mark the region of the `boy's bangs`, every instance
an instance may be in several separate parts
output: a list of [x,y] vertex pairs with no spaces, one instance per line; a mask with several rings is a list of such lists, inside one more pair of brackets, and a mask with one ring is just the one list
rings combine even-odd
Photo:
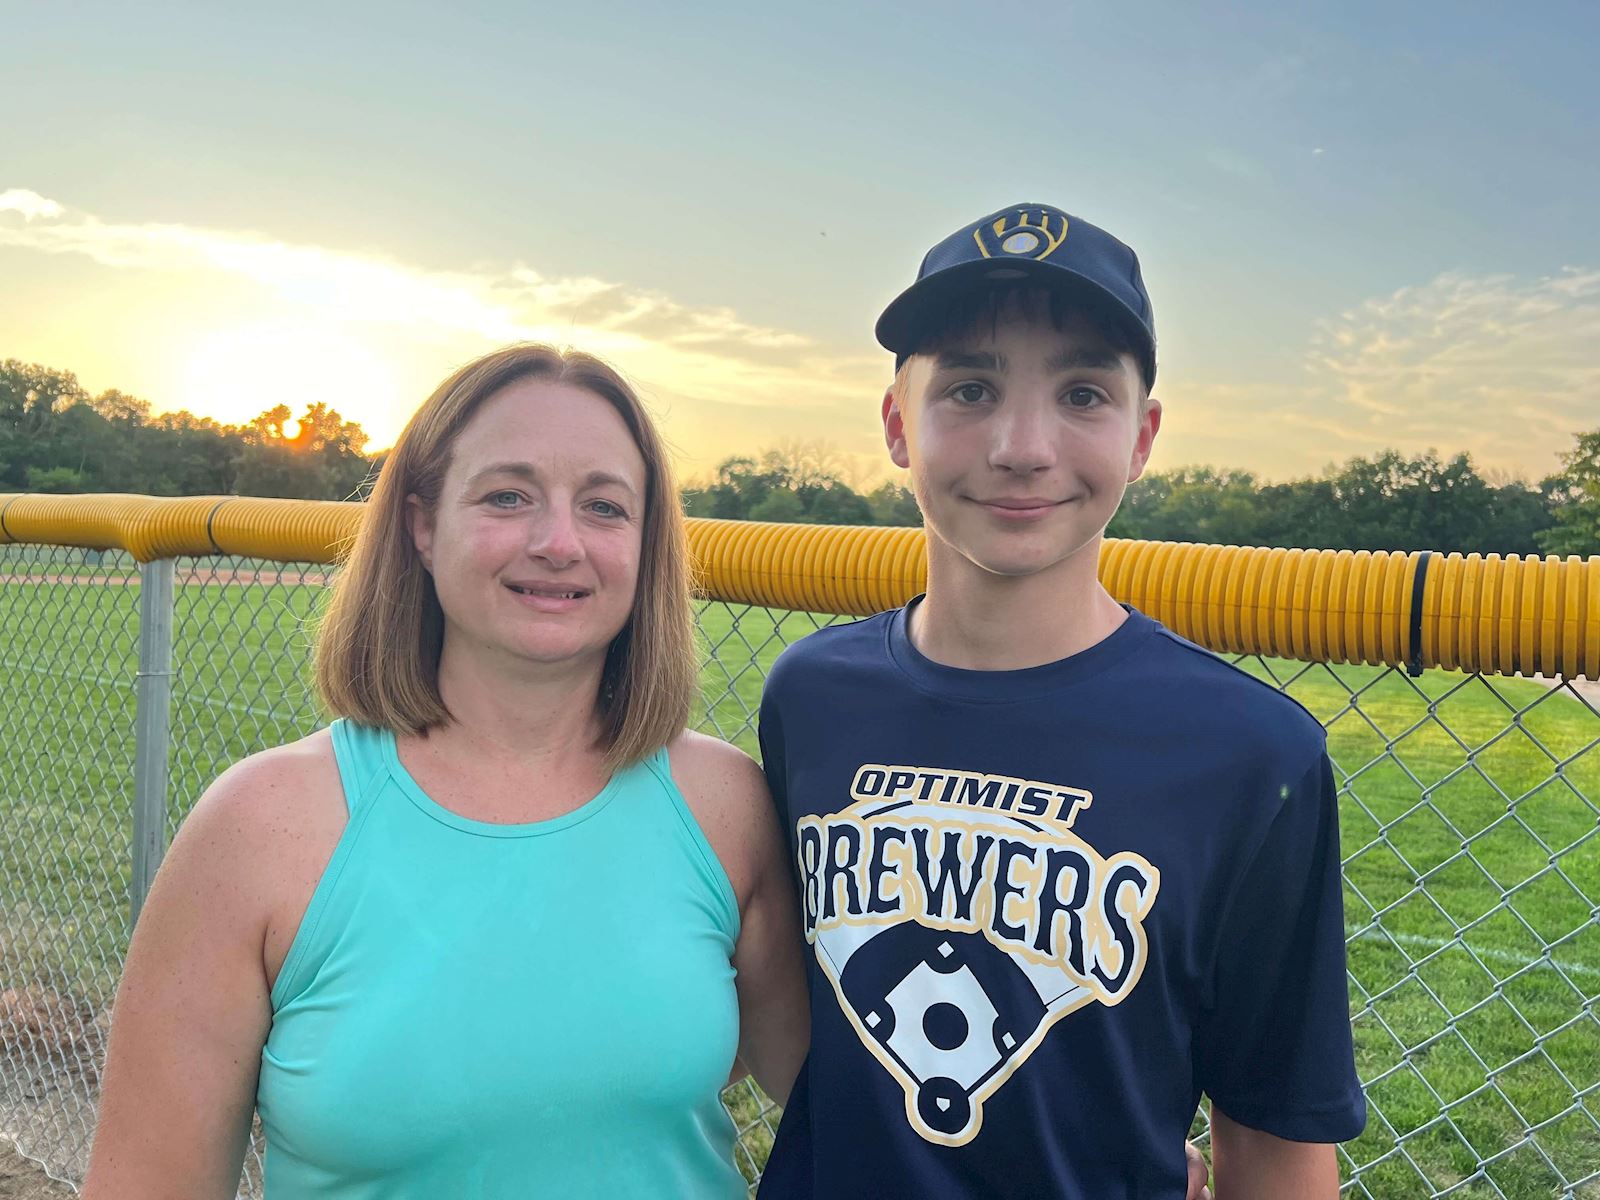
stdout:
[[1048,320],[1054,329],[1061,332],[1075,316],[1086,320],[1112,351],[1138,356],[1134,342],[1120,321],[1091,295],[1061,288],[1044,288],[1030,281],[1014,281],[994,284],[962,293],[933,314],[913,354],[934,354],[978,337],[994,338],[1003,319],[1020,317],[1031,320]]

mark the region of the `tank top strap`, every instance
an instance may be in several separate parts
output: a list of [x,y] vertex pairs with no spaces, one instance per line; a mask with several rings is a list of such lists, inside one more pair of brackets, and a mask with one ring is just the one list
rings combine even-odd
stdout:
[[387,771],[390,747],[394,739],[393,731],[359,724],[340,717],[331,723],[330,729],[336,760],[349,816],[354,816],[374,791],[376,782]]
[[713,894],[717,905],[719,923],[730,940],[737,942],[741,924],[738,901],[727,873],[672,774],[668,750],[664,746],[639,763],[656,779],[671,804],[677,822],[690,846],[702,878]]
[[641,761],[643,766],[671,791],[676,791],[676,786],[672,778],[667,747],[663,746]]

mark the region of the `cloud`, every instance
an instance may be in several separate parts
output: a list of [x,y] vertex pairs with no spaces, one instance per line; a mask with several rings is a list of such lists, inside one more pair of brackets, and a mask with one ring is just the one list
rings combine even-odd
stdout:
[[1475,276],[1455,271],[1368,301],[1321,324],[1308,354],[1307,365],[1332,409],[1343,407],[1347,418],[1363,415],[1369,434],[1406,449],[1435,446],[1444,451],[1469,450],[1481,463],[1540,474],[1555,468],[1553,454],[1576,432],[1600,424],[1600,269],[1569,267],[1554,275],[1527,281],[1510,275]]
[[[382,342],[437,343],[457,358],[510,342],[529,339],[577,346],[612,359],[649,393],[710,437],[717,427],[697,414],[743,407],[755,414],[782,408],[785,428],[801,417],[836,428],[863,445],[873,434],[874,422],[853,417],[874,410],[889,368],[877,355],[845,355],[798,332],[750,323],[729,308],[687,306],[664,295],[596,277],[553,277],[522,261],[497,269],[433,270],[389,256],[287,241],[261,233],[165,223],[110,222],[24,189],[0,192],[0,247],[83,258],[113,270],[161,272],[194,279],[202,295],[208,278],[244,281],[300,321],[321,322]],[[694,458],[707,451],[704,444],[686,448]],[[432,384],[431,378],[415,389],[420,398]]]
[[804,337],[741,323],[727,310],[691,310],[664,298],[591,278],[547,279],[528,266],[516,265],[503,274],[427,271],[381,256],[289,243],[255,234],[175,225],[106,223],[31,192],[15,190],[0,195],[0,210],[21,213],[25,224],[0,225],[0,243],[51,253],[80,255],[110,267],[167,270],[209,269],[247,278],[298,304],[329,310],[334,315],[373,323],[428,325],[502,340],[537,335],[553,324],[570,325],[579,314],[586,324],[614,335],[689,344],[721,338],[741,338],[756,346],[803,346]]
[[[90,260],[111,271],[169,273],[201,302],[225,280],[240,282],[288,325],[339,331],[405,367],[396,394],[418,399],[451,364],[496,345],[525,338],[580,346],[615,360],[658,407],[690,470],[700,472],[734,449],[759,449],[780,438],[825,435],[866,465],[883,462],[874,413],[889,369],[886,358],[819,343],[795,330],[756,325],[729,308],[685,305],[669,296],[592,276],[552,276],[531,263],[455,271],[426,269],[392,256],[297,243],[255,232],[163,223],[116,223],[21,188],[0,191],[0,248]],[[1453,272],[1364,301],[1319,323],[1306,351],[1304,376],[1267,382],[1232,371],[1224,377],[1169,376],[1160,393],[1172,403],[1157,466],[1200,460],[1253,469],[1272,479],[1314,471],[1330,461],[1394,446],[1406,452],[1469,450],[1481,466],[1537,477],[1551,471],[1574,433],[1600,423],[1600,267],[1571,267],[1539,279]]]
[[1216,381],[1176,373],[1157,389],[1165,402],[1164,421],[1151,467],[1158,471],[1199,463],[1246,470],[1273,481],[1314,474],[1334,460],[1378,449],[1370,430],[1329,413],[1325,390],[1254,381]]
[[62,206],[55,202],[26,189],[11,189],[0,193],[0,212],[12,212],[20,214],[26,222],[38,217],[59,217],[63,211]]
[[1168,403],[1155,469],[1196,462],[1251,469],[1272,480],[1316,473],[1329,464],[1392,447],[1407,453],[1468,451],[1480,468],[1536,480],[1558,468],[1557,454],[1571,448],[1574,433],[1600,427],[1600,269],[1574,267],[1534,280],[1453,272],[1373,298],[1319,322],[1306,349],[1301,377],[1269,382],[1233,376],[1218,379],[1175,369],[1158,391]]

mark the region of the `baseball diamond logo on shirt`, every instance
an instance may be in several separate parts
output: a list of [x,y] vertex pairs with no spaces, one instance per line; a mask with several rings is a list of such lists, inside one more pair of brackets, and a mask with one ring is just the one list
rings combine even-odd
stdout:
[[1070,831],[1077,814],[1093,802],[1090,793],[1046,782],[932,767],[863,764],[856,772],[847,809],[797,821],[797,850],[807,939],[862,1042],[905,1091],[907,1120],[930,1142],[961,1146],[977,1135],[984,1103],[1031,1054],[1058,1020],[1092,1002],[1115,1006],[1138,984],[1148,956],[1144,920],[1159,890],[1159,871],[1141,856],[1126,851],[1105,858]]

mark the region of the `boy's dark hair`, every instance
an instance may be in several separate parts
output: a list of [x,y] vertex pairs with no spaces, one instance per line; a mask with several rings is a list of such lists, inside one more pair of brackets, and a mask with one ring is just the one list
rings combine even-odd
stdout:
[[[1086,320],[1112,351],[1139,359],[1138,343],[1119,319],[1091,298],[1058,288],[1044,288],[1030,280],[998,281],[964,291],[930,313],[914,345],[896,372],[895,387],[902,394],[907,364],[912,356],[936,353],[981,330],[994,334],[1008,313],[1021,313],[1047,320],[1060,332],[1074,316]],[[1141,412],[1149,396],[1149,381],[1143,379],[1141,370]]]

